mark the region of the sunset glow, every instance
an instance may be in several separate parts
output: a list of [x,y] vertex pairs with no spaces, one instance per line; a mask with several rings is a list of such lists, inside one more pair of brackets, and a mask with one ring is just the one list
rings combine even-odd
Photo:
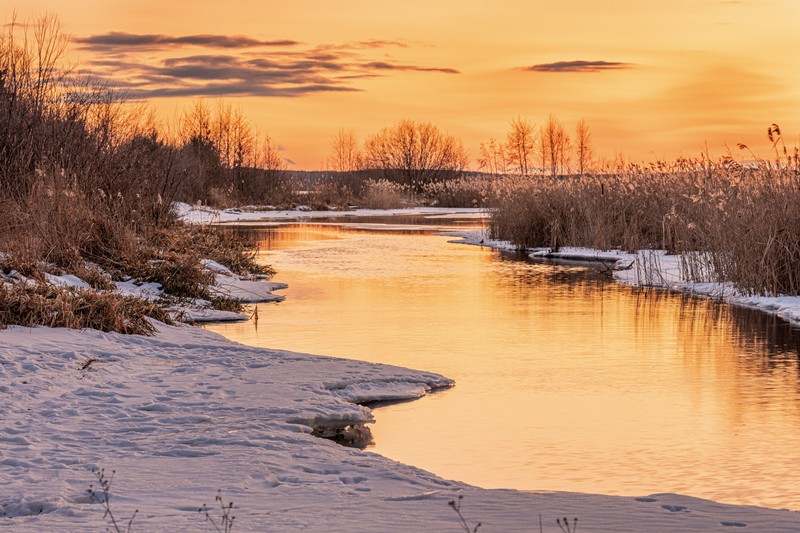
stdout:
[[582,116],[590,124],[597,153],[610,159],[617,153],[638,161],[697,155],[707,147],[713,157],[728,153],[742,158],[735,144],[746,143],[761,157],[771,154],[765,133],[769,124],[778,122],[793,145],[800,130],[800,57],[797,53],[800,3],[793,0],[676,0],[668,2],[569,0],[558,2],[408,1],[401,4],[347,0],[336,2],[301,0],[290,4],[249,0],[177,2],[147,0],[127,2],[28,0],[24,3],[2,0],[6,22],[16,9],[20,21],[48,12],[57,15],[72,40],[68,58],[96,74],[111,79],[137,99],[149,100],[166,122],[172,121],[196,97],[221,97],[240,107],[261,132],[267,132],[283,147],[285,156],[299,169],[323,169],[331,139],[339,128],[353,129],[360,138],[404,118],[432,122],[463,140],[474,162],[480,142],[504,136],[511,118],[521,115],[540,125],[553,112],[570,130]]

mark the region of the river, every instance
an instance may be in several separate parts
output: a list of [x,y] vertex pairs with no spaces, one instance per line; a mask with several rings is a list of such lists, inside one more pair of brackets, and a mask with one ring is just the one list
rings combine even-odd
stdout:
[[[800,379],[798,375],[799,331],[776,318],[754,311],[664,291],[644,291],[616,284],[591,267],[535,263],[487,249],[457,244],[410,219],[402,224],[287,224],[233,229],[263,249],[261,258],[279,271],[274,280],[289,283],[284,303],[259,305],[258,321],[209,325],[211,329],[244,344],[365,360],[438,372],[456,380],[456,387],[415,401],[376,408],[371,451],[451,478],[488,488],[584,492],[638,496],[661,492],[675,492],[732,503],[800,509]],[[465,227],[475,221],[450,222]]]

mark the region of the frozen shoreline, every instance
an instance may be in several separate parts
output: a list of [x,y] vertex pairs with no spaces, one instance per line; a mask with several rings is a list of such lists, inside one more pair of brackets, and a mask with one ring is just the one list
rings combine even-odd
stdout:
[[[766,313],[773,314],[796,325],[800,325],[800,296],[779,296],[775,297],[746,295],[736,290],[732,284],[726,283],[684,281],[680,256],[667,254],[662,250],[643,250],[636,254],[617,251],[604,251],[588,248],[565,247],[556,253],[544,248],[525,251],[532,259],[547,259],[555,261],[593,263],[607,266],[614,279],[624,284],[667,289],[726,302],[731,304],[759,310]],[[452,242],[481,246],[508,251],[516,251],[516,247],[507,241],[490,240],[485,229],[460,232],[447,232],[446,235],[460,238]]]
[[[762,532],[800,531],[800,512],[731,505],[674,494],[615,496],[572,493],[482,489],[446,479],[376,454],[344,447],[312,435],[314,428],[371,422],[371,411],[359,403],[416,398],[453,383],[446,377],[431,373],[357,361],[247,347],[210,332],[188,326],[172,327],[159,324],[157,336],[147,337],[58,329],[13,327],[0,332],[0,408],[4,414],[0,440],[0,525],[15,531],[103,531],[103,508],[86,495],[95,467],[116,470],[111,501],[116,516],[125,520],[138,508],[132,531],[212,531],[197,510],[204,503],[212,504],[217,490],[236,505],[234,531],[360,531],[367,532],[460,531],[455,515],[447,502],[463,494],[463,513],[471,524],[482,522],[481,531],[535,531],[541,514],[545,531],[558,531],[556,517],[579,517],[579,531],[601,533],[728,530],[736,527]],[[258,285],[245,288],[260,294]]]
[[187,222],[203,224],[241,224],[299,220],[304,221],[316,219],[343,219],[343,221],[356,221],[361,218],[374,217],[407,216],[418,216],[445,221],[454,218],[479,220],[489,218],[489,213],[483,208],[452,208],[418,207],[394,209],[355,209],[347,211],[330,210],[326,211],[316,211],[306,208],[299,208],[291,210],[252,211],[241,209],[230,209],[220,210],[203,206],[194,206],[183,203],[176,203],[176,210],[180,217]]

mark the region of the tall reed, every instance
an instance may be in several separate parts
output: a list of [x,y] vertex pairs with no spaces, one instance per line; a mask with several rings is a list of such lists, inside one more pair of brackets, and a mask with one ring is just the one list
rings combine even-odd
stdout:
[[630,251],[653,248],[683,255],[687,280],[734,282],[744,293],[800,295],[800,174],[793,159],[788,157],[775,163],[764,161],[740,164],[728,159],[712,162],[706,159],[683,159],[670,163],[660,162],[647,165],[629,165],[584,176],[534,177],[509,176],[497,184],[492,194],[493,212],[491,231],[493,237],[510,241],[522,248],[539,247],[586,246],[601,249],[619,248]]

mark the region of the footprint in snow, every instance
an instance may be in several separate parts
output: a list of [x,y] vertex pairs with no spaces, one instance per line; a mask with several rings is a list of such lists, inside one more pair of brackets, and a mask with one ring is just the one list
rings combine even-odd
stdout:
[[688,509],[684,506],[674,505],[662,505],[661,507],[671,512],[680,512]]
[[321,468],[317,468],[303,467],[302,470],[306,473],[321,475],[336,475],[341,474],[341,470],[337,469]]
[[339,479],[342,483],[346,485],[355,484],[359,484],[365,481],[367,481],[368,478],[360,476],[356,476],[354,477],[340,477]]

